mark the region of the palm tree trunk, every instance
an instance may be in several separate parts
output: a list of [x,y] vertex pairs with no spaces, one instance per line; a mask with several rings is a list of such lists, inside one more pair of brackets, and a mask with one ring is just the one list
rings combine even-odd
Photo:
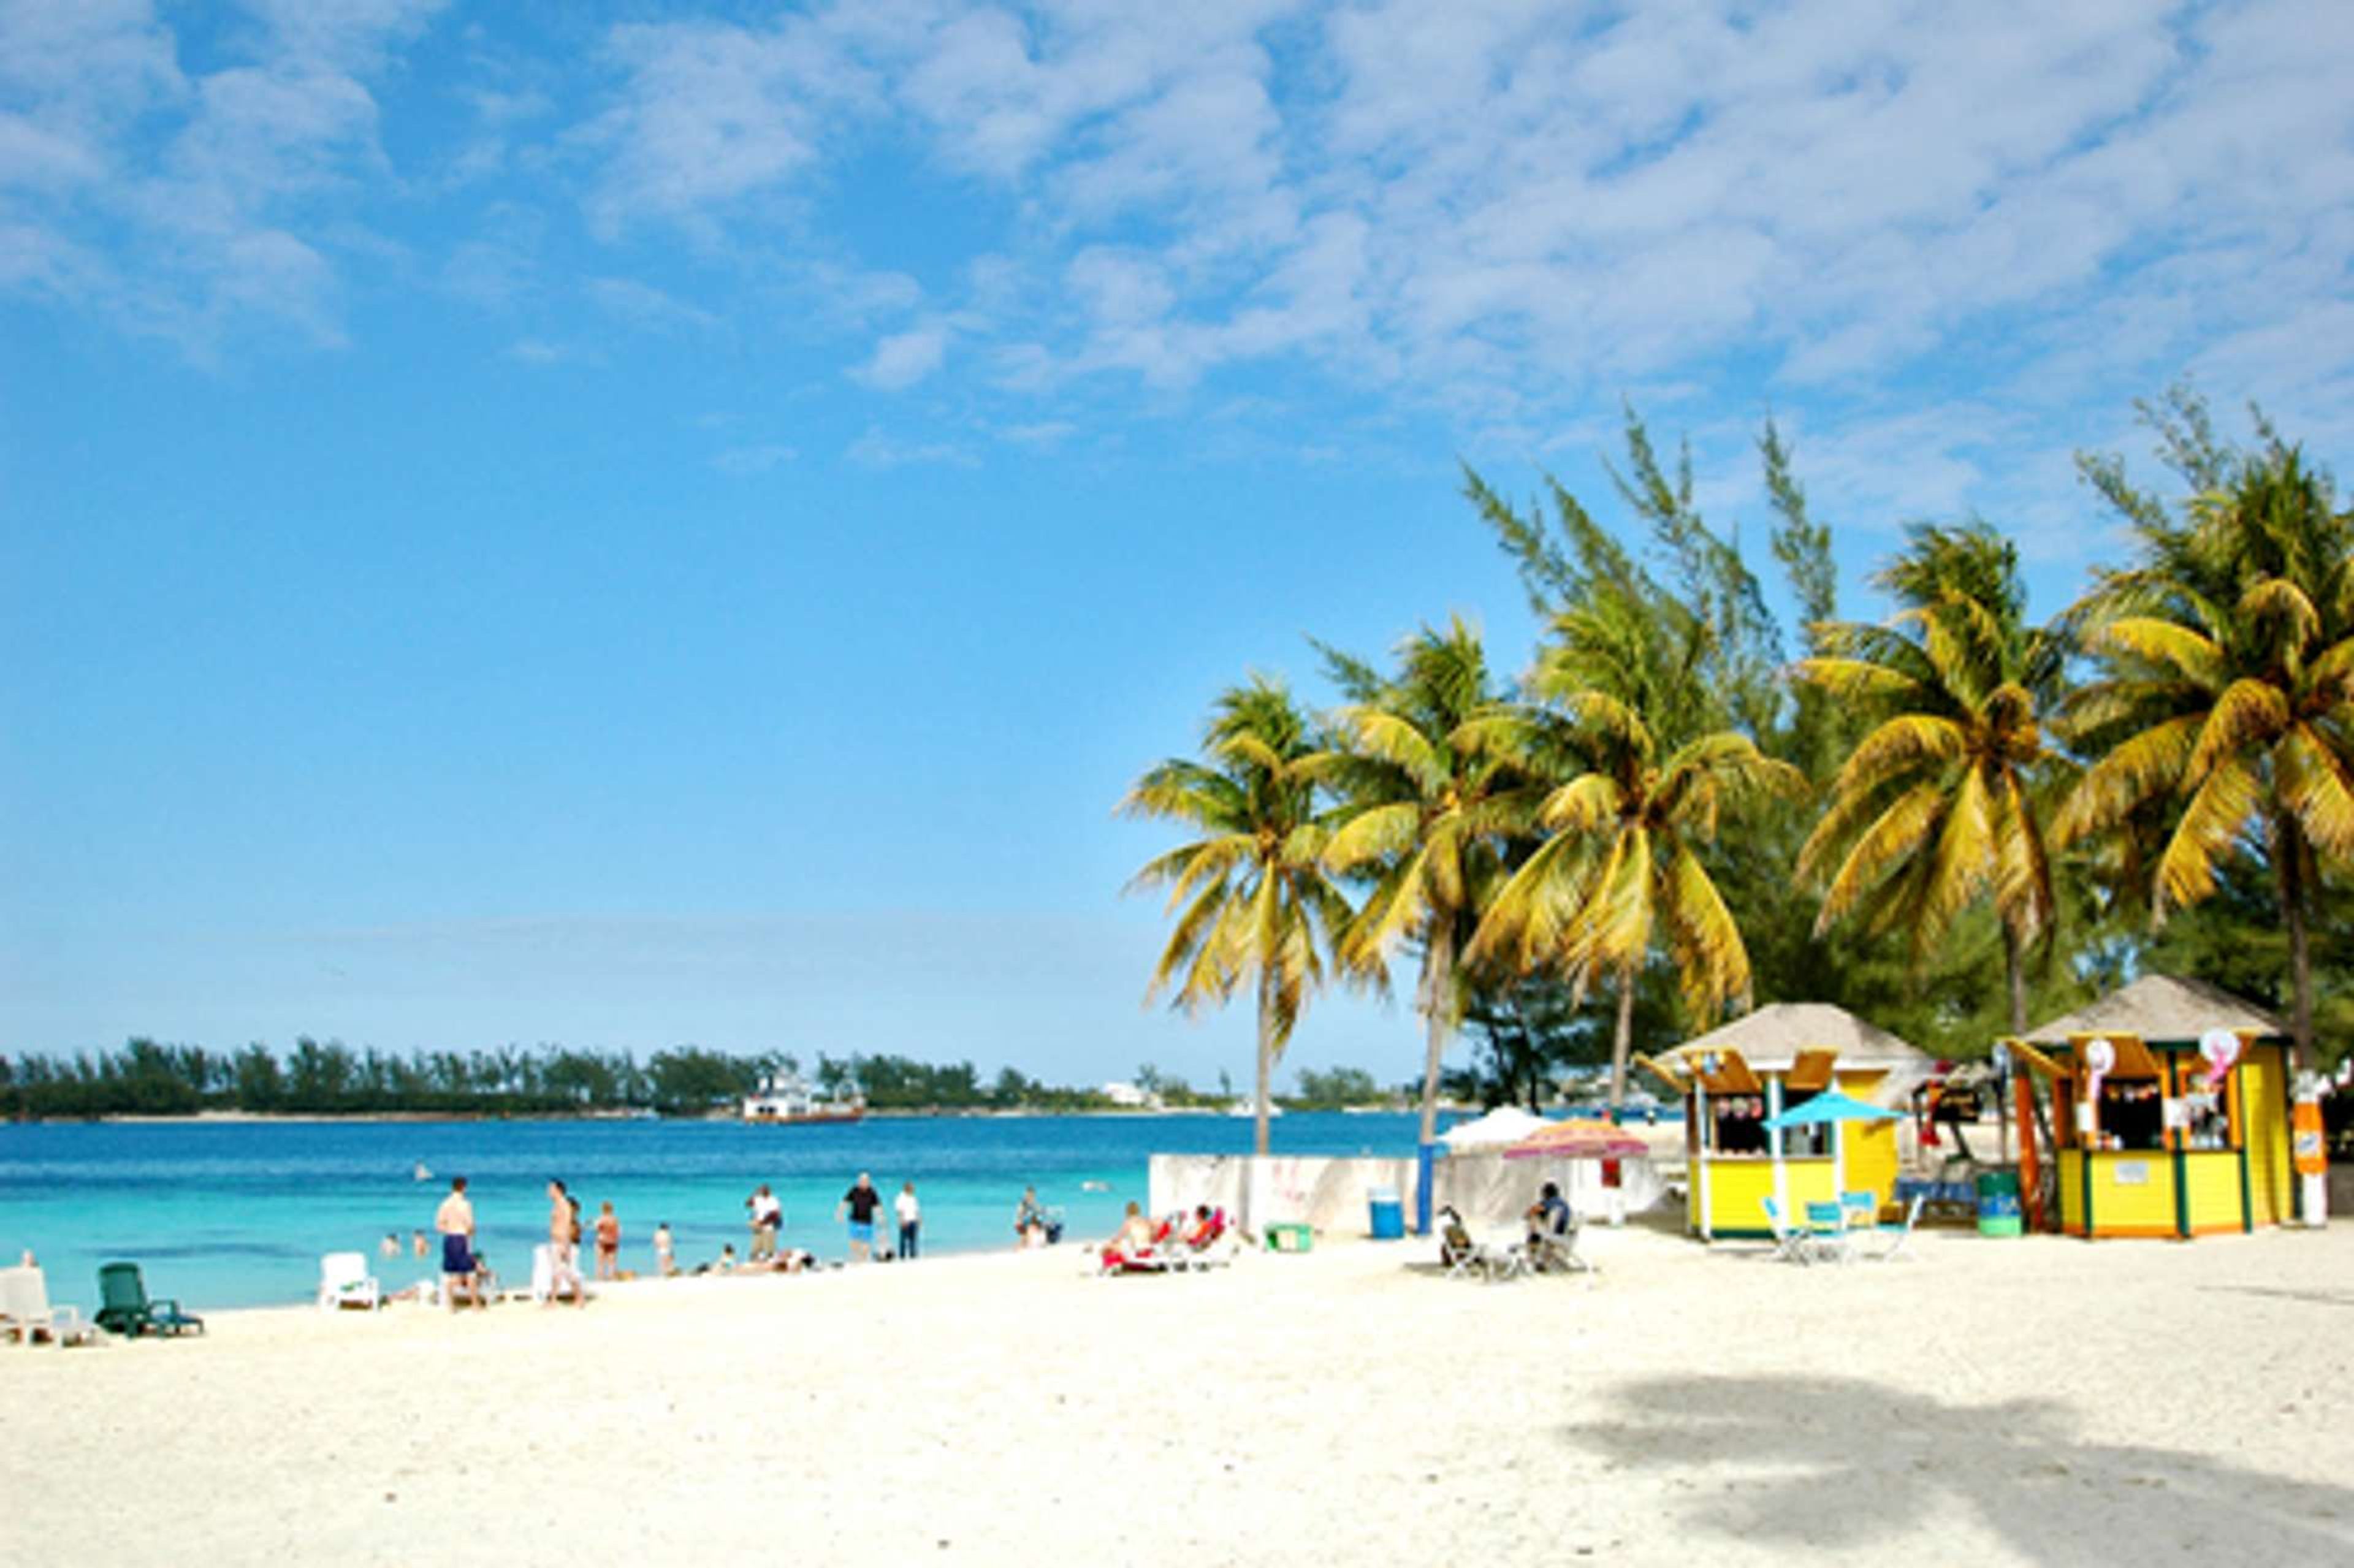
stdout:
[[1426,1022],[1426,1063],[1420,1111],[1419,1143],[1426,1147],[1435,1141],[1439,1083],[1444,1054],[1452,1031],[1451,998],[1454,961],[1454,932],[1452,919],[1442,916],[1434,921],[1426,949],[1420,990]]
[[1277,1010],[1275,972],[1271,966],[1261,965],[1259,981],[1256,1074],[1254,1153],[1262,1160],[1269,1154],[1271,1082]]
[[[2024,969],[2024,944],[2016,927],[2009,920],[2001,920],[2009,1005],[2009,1027],[2011,1037],[2023,1037],[2027,1029],[2027,997]],[[2013,1119],[2009,1107],[2002,1104],[1999,1095],[1996,1107],[1998,1126],[1998,1163],[2008,1166],[2011,1161],[2010,1133]],[[2027,1069],[2022,1065],[2012,1069],[2017,1075],[2008,1086],[2013,1092],[2031,1095],[2032,1089],[2027,1079]]]
[[2002,927],[2009,1004],[2009,1028],[2014,1037],[2025,1036],[2028,1026],[2026,980],[2024,968],[2024,945],[2016,928],[2007,920],[2001,923]]
[[2297,1065],[2301,1072],[2314,1069],[2313,1030],[2310,959],[2305,890],[2305,845],[2303,833],[2294,817],[2276,815],[2272,837],[2276,861],[2276,886],[2282,920],[2288,938],[2292,1007],[2291,1022]]
[[1622,1107],[1626,1097],[1628,1071],[1631,1051],[1636,972],[1631,965],[1620,973],[1613,1044],[1611,1082],[1609,1098],[1610,1108],[1615,1112]]

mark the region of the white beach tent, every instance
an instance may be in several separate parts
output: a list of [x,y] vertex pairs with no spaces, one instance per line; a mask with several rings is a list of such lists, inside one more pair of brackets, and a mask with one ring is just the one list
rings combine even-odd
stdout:
[[1441,1135],[1439,1139],[1454,1150],[1499,1147],[1518,1143],[1548,1124],[1545,1120],[1514,1106],[1501,1106],[1479,1118],[1454,1127]]

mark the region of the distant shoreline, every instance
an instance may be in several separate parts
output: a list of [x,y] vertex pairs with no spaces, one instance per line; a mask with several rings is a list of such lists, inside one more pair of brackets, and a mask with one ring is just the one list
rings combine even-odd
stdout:
[[[621,1122],[653,1119],[668,1122],[737,1122],[741,1119],[733,1112],[721,1111],[701,1116],[672,1116],[654,1118],[631,1111],[533,1112],[256,1112],[239,1110],[206,1110],[185,1115],[115,1114],[92,1117],[28,1118],[24,1123],[97,1123],[111,1125],[387,1124],[455,1122]],[[1075,1109],[958,1107],[916,1107],[867,1111],[864,1120],[1220,1118],[1246,1120],[1249,1118],[1213,1107],[1152,1108],[1119,1107]],[[1386,1111],[1392,1107],[1324,1107],[1336,1111]],[[1285,1107],[1287,1112],[1304,1114],[1299,1107]],[[1446,1111],[1463,1107],[1442,1106]]]

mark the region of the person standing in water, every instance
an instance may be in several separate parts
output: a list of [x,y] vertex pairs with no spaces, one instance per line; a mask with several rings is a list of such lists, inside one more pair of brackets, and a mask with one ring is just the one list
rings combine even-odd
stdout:
[[849,1253],[853,1261],[866,1261],[871,1255],[874,1238],[874,1217],[881,1203],[880,1194],[873,1185],[869,1173],[862,1171],[837,1208],[837,1220],[848,1215]]
[[549,1236],[550,1282],[546,1305],[554,1305],[568,1286],[575,1304],[585,1308],[588,1295],[577,1264],[578,1212],[561,1180],[551,1179],[546,1189],[550,1199]]
[[620,1225],[610,1201],[603,1201],[595,1226],[596,1261],[597,1277],[600,1281],[616,1278],[620,1238]]
[[782,1219],[781,1205],[768,1183],[762,1183],[745,1202],[750,1213],[751,1246],[750,1255],[751,1261],[759,1262],[773,1256]]
[[912,1181],[907,1181],[893,1202],[897,1222],[897,1257],[903,1261],[915,1259],[917,1255],[920,1222],[920,1208]]
[[472,1287],[475,1269],[472,1246],[476,1220],[466,1194],[467,1181],[463,1176],[453,1177],[450,1192],[437,1210],[434,1227],[441,1238],[443,1292],[446,1307],[454,1311],[461,1293],[472,1297],[477,1307],[484,1304],[480,1292]]

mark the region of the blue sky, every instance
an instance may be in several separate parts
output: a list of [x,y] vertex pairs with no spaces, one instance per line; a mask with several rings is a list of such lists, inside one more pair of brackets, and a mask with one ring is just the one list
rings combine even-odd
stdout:
[[[1492,4],[460,5],[422,0],[0,0],[0,1050],[77,1049],[143,1033],[224,1045],[307,1032],[392,1047],[520,1042],[899,1051],[1087,1080],[1160,1066],[1247,1078],[1248,1018],[1187,1022],[1139,1004],[1161,925],[1121,884],[1166,838],[1111,810],[1141,768],[1189,745],[1211,694],[1251,667],[1310,674],[1310,634],[1368,652],[1459,610],[1517,667],[1531,634],[1511,578],[1456,495],[1458,457],[1520,494],[1546,469],[1596,494],[1622,397],[1692,442],[1711,516],[1763,527],[1750,439],[1774,409],[1854,586],[1911,519],[1978,512],[2020,533],[2041,605],[2054,609],[2115,538],[2070,474],[2075,447],[2147,451],[2130,402],[2187,374],[2225,409],[2253,397],[2326,456],[2354,434],[2354,11],[2339,4],[1544,5]],[[1403,1009],[1339,1001],[1310,1015],[1293,1060],[1411,1073],[1417,1030]]]

